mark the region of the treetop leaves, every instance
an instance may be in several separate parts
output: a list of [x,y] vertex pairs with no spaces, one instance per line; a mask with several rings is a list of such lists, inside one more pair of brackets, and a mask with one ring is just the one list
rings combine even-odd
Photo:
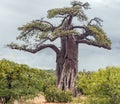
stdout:
[[88,25],[87,27],[90,32],[90,35],[94,37],[96,42],[99,44],[103,44],[109,46],[110,47],[111,46],[111,42],[109,38],[108,40],[108,38],[103,30],[103,29],[96,25]]

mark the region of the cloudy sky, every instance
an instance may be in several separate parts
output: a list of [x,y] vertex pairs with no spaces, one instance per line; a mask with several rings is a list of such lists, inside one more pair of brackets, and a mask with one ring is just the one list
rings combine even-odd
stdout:
[[[19,34],[19,32],[16,28],[30,21],[34,20],[39,19],[42,17],[46,17],[47,13],[47,10],[54,8],[71,6],[69,5],[71,1],[72,0],[0,0],[0,59],[6,58],[7,59],[20,63],[26,64],[32,67],[36,67],[46,69],[55,69],[55,54],[52,50],[48,49],[43,50],[35,54],[33,54],[21,51],[8,49],[5,45],[13,41],[15,41],[15,37]],[[107,35],[112,41],[112,50],[106,50],[102,48],[100,48],[84,45],[79,44],[79,70],[81,70],[85,69],[90,71],[91,70],[96,70],[100,68],[104,68],[107,66],[120,66],[120,28],[119,30],[120,24],[120,0],[80,0],[84,2],[87,1],[91,4],[91,9],[87,11],[88,17],[92,18],[95,17],[99,17],[104,20],[103,25],[103,27]]]

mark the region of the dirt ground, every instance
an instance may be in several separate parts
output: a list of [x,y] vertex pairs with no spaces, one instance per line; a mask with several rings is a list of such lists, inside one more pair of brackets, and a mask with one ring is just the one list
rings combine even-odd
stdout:
[[42,95],[38,95],[40,96],[33,98],[35,99],[31,99],[26,101],[22,101],[18,102],[17,100],[13,102],[15,103],[13,104],[67,104],[65,103],[47,103],[44,96]]
[[[47,103],[44,96],[40,94],[39,93],[38,97],[33,98],[35,99],[30,99],[25,101],[21,100],[18,102],[16,99],[13,104],[84,104],[82,103]],[[84,96],[80,96],[82,97],[78,98],[84,101],[86,100],[86,97]]]

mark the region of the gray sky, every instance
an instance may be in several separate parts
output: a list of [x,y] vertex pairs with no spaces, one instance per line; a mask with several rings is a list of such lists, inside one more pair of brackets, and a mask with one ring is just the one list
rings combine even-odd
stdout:
[[[33,20],[39,19],[42,17],[46,17],[47,13],[47,10],[54,8],[71,6],[69,5],[71,1],[72,0],[0,0],[0,59],[6,58],[7,59],[20,63],[26,64],[32,67],[37,67],[45,69],[47,68],[50,69],[55,69],[55,54],[52,50],[48,49],[43,50],[35,54],[33,54],[21,51],[16,50],[12,50],[5,47],[5,44],[15,41],[15,37],[19,34],[19,32],[16,28],[24,24]],[[112,50],[106,50],[102,48],[99,48],[86,45],[79,45],[79,70],[84,70],[82,69],[91,70],[96,70],[100,68],[104,68],[107,66],[120,66],[120,28],[119,30],[120,24],[120,0],[80,0],[84,2],[87,1],[91,4],[91,9],[87,11],[88,17],[92,18],[95,17],[99,17],[104,20],[103,25],[103,27],[108,36],[112,41]]]

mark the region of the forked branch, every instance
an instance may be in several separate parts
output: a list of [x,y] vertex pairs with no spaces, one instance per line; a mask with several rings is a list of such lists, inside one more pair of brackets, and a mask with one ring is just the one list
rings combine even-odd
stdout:
[[91,24],[94,20],[99,26],[103,26],[101,24],[102,21],[103,23],[103,20],[97,17],[96,17],[92,19],[88,22],[88,25],[92,25]]

